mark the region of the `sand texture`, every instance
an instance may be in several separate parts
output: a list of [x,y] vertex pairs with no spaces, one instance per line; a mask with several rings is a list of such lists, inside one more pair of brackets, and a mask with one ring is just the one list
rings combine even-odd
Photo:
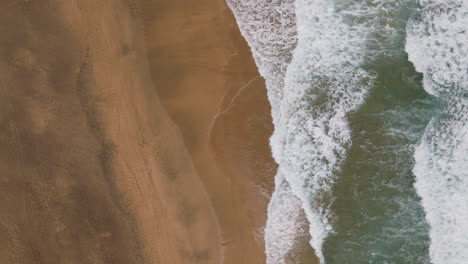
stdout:
[[240,34],[234,18],[224,0],[202,0],[198,1],[168,0],[163,1],[141,0],[145,20],[146,40],[152,75],[162,102],[181,130],[188,149],[193,158],[194,164],[208,192],[220,224],[221,229],[224,263],[265,263],[265,259],[262,228],[266,220],[267,197],[271,194],[276,166],[271,156],[268,139],[273,129],[264,81],[260,76],[245,41]]
[[276,168],[269,152],[268,139],[272,129],[263,81],[258,74],[247,48],[225,3],[217,0],[191,1],[71,0],[67,1],[44,0],[40,1],[3,1],[0,16],[0,231],[0,263],[263,263],[264,258],[261,228],[265,221],[267,199],[272,187],[272,177]]

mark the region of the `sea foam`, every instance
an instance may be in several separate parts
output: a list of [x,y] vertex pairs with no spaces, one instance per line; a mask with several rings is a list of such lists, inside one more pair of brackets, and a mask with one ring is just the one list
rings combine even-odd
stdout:
[[268,90],[268,96],[272,106],[272,113],[273,123],[277,123],[279,118],[278,107],[283,96],[284,82],[284,77],[288,66],[291,60],[293,50],[296,48],[297,40],[295,6],[295,0],[226,0],[235,16],[241,32],[251,48],[254,59],[261,75],[265,78]]
[[[265,78],[268,91],[268,97],[272,107],[272,117],[275,127],[279,125],[280,115],[279,106],[283,97],[284,87],[284,78],[294,50],[297,43],[295,0],[226,0],[233,12],[242,34],[251,48],[252,53],[260,73]],[[297,254],[301,253],[299,249],[305,238],[309,239],[308,228],[301,202],[291,191],[289,183],[284,179],[284,175],[279,171],[275,178],[275,190],[270,201],[268,209],[268,217],[265,229],[265,243],[267,263],[274,264],[287,264],[298,258]]]
[[279,169],[285,176],[294,194],[302,201],[305,212],[310,223],[311,243],[322,263],[326,262],[321,250],[325,239],[333,229],[332,222],[333,214],[330,209],[333,199],[331,195],[332,188],[351,143],[351,133],[348,123],[348,114],[363,103],[367,93],[373,84],[375,76],[362,67],[370,54],[366,48],[374,26],[364,16],[376,15],[377,8],[368,8],[363,2],[349,1],[344,2],[296,0],[298,43],[285,77],[285,85],[283,98],[280,104],[280,123],[276,125],[272,141],[273,155],[280,165]]
[[275,179],[275,190],[272,196],[269,204],[267,224],[265,230],[265,238],[267,262],[277,264],[301,263],[302,256],[306,251],[310,238],[308,231],[309,229],[309,223],[306,218],[302,206],[302,202],[292,193],[289,184],[279,172]]
[[422,0],[420,13],[416,16],[408,26],[408,32],[406,49],[417,70],[424,74],[424,87],[426,91],[437,97],[445,104],[445,108],[430,122],[420,143],[415,152],[415,159],[416,163],[413,171],[416,176],[415,186],[418,194],[422,197],[422,201],[430,227],[430,256],[433,264],[454,264],[465,263],[468,258],[468,234],[466,225],[468,221],[468,65],[468,2],[463,0]]
[[[322,263],[326,262],[322,253],[322,244],[332,230],[333,213],[329,210],[333,200],[330,192],[351,144],[351,133],[348,122],[348,115],[362,104],[373,84],[376,75],[365,69],[365,64],[384,51],[380,49],[379,43],[394,31],[386,14],[395,5],[395,1],[376,0],[364,1],[339,0],[335,1],[325,0],[228,0],[229,5],[233,11],[243,35],[249,44],[260,72],[266,80],[275,130],[270,141],[273,155],[279,166],[275,192],[269,206],[266,234],[266,249],[269,263],[287,263],[281,252],[290,252],[289,248],[280,250],[281,246],[290,247],[301,234],[292,235],[291,230],[296,229],[296,233],[304,232],[301,227],[300,209],[304,210],[310,225],[311,243]],[[279,240],[285,223],[281,213],[285,203],[284,199],[291,201],[291,211],[286,211],[294,223],[289,223],[288,235]],[[296,207],[299,200],[302,208]]]

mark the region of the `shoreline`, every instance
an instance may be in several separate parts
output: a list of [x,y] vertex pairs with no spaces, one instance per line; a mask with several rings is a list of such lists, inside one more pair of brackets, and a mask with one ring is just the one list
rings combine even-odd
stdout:
[[166,1],[159,3],[142,0],[142,8],[145,19],[146,39],[152,75],[164,106],[180,129],[197,171],[209,195],[221,228],[224,263],[265,263],[264,242],[261,236],[262,228],[266,221],[266,209],[269,201],[263,195],[269,196],[273,188],[273,179],[276,169],[276,164],[273,160],[268,141],[273,129],[264,81],[259,75],[248,46],[240,33],[233,15],[224,0],[206,0],[188,4],[184,1]]
[[0,67],[4,69],[0,84],[2,116],[0,140],[4,147],[0,154],[0,191],[1,198],[0,235],[10,238],[1,243],[0,256],[8,263],[44,262],[49,263],[195,263],[214,264],[265,263],[262,228],[266,220],[266,210],[276,168],[268,143],[272,130],[270,111],[265,86],[231,12],[224,0],[204,0],[193,2],[178,0],[103,1],[99,3],[91,0],[65,1],[45,0],[41,2],[12,3],[3,12],[1,29]]

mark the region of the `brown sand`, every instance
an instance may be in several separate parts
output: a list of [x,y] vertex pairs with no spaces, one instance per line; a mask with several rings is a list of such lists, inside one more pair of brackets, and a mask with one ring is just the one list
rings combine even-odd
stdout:
[[152,74],[162,101],[171,116],[181,129],[186,144],[193,158],[195,166],[211,198],[222,229],[224,263],[246,264],[255,263],[265,263],[265,258],[262,231],[266,218],[267,197],[271,194],[276,166],[271,156],[268,139],[272,132],[270,109],[263,80],[259,75],[247,46],[239,32],[233,16],[224,0],[202,0],[198,1],[168,0],[159,1],[149,0],[141,0],[145,19],[147,45]]
[[3,1],[0,13],[0,126],[0,251],[0,263],[220,263],[221,253],[217,222],[204,188],[193,166],[178,129],[169,118],[159,100],[149,71],[138,8],[132,1],[103,0],[79,0],[73,1],[44,0],[40,1]]
[[259,77],[249,51],[224,0],[185,1],[181,0],[76,0],[62,1],[54,0],[32,1],[5,1],[0,12],[0,102],[0,237],[0,263],[226,263],[245,264],[265,262],[262,228],[265,223],[267,202],[273,186],[273,176],[276,170],[268,145],[268,138],[272,131],[270,112],[263,80]]

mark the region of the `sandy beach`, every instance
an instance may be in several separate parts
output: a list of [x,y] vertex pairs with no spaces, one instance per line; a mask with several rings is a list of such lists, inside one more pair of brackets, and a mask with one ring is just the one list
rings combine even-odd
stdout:
[[267,198],[272,189],[272,178],[276,169],[267,143],[272,130],[265,88],[231,14],[223,0],[206,0],[195,3],[184,1],[66,1],[43,1],[10,2],[1,10],[0,51],[1,123],[0,138],[0,233],[3,238],[0,243],[0,256],[5,263],[259,263],[265,262],[262,229],[266,216]]
[[264,263],[265,259],[262,230],[266,220],[267,197],[271,194],[276,165],[272,159],[268,141],[273,129],[264,81],[259,75],[249,49],[239,31],[234,18],[224,0],[209,0],[190,2],[180,1],[142,1],[145,20],[146,38],[151,71],[163,104],[181,130],[188,149],[193,158],[195,166],[209,194],[221,227],[224,263]]
[[[439,263],[465,263],[468,237],[463,231],[463,201],[468,201],[466,165],[468,117],[466,65],[466,30],[468,6],[462,0],[382,3],[367,1],[337,3],[328,1],[214,0],[2,0],[0,14],[0,264],[198,264]],[[272,148],[279,165],[272,159]]]

